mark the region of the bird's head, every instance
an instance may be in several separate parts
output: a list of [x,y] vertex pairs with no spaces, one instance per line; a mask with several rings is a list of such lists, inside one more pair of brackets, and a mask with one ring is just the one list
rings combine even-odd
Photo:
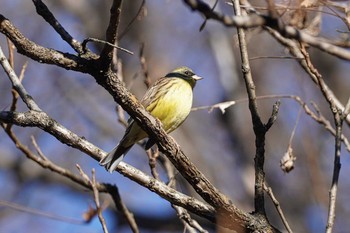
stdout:
[[190,68],[183,66],[184,67],[179,67],[175,69],[166,75],[165,77],[176,78],[180,78],[185,80],[190,83],[191,86],[194,87],[196,83],[196,81],[203,79],[202,77],[196,75]]

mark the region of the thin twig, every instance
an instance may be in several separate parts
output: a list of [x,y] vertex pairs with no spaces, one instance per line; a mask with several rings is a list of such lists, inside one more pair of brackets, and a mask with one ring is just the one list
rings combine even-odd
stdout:
[[129,211],[124,202],[123,202],[118,189],[117,186],[113,185],[108,185],[108,191],[112,198],[115,204],[117,209],[121,212],[126,219],[133,233],[139,233],[139,229],[134,217],[133,213]]
[[133,52],[129,50],[113,44],[109,42],[102,40],[94,38],[89,37],[84,40],[82,44],[84,52],[87,50],[87,43],[90,42],[94,42],[104,44],[112,47],[129,54],[131,55],[135,54]]
[[54,215],[54,214],[47,213],[34,209],[11,202],[6,201],[4,200],[0,200],[0,206],[5,206],[9,208],[23,212],[40,216],[67,223],[83,225],[87,223],[87,222],[81,219],[68,218],[68,217]]
[[343,120],[345,120],[349,114],[350,112],[350,97],[349,97],[346,105],[345,106],[344,110],[343,111],[342,116]]
[[[295,100],[304,110],[305,113],[318,123],[324,126],[325,129],[334,136],[336,135],[335,130],[330,122],[322,115],[320,111],[319,112],[318,110],[316,115],[308,106],[299,96],[293,95],[266,95],[264,96],[258,96],[257,95],[256,100],[270,99],[279,99],[283,98]],[[201,106],[194,108],[192,108],[192,111],[203,110],[208,110],[208,112],[212,112],[214,109],[218,108],[224,113],[227,108],[239,103],[244,103],[248,101],[248,97],[243,99],[233,100],[234,101],[221,102],[213,105],[205,106]],[[343,133],[341,137],[341,138],[348,152],[349,150],[350,153],[350,143]]]
[[109,44],[105,44],[105,45],[100,54],[100,59],[102,59],[103,67],[103,69],[108,70],[111,64],[113,57],[113,52],[115,48],[114,46],[117,46],[118,40],[118,32],[120,20],[121,10],[122,4],[122,0],[113,0],[113,2],[110,11],[109,23],[106,32],[106,41]]
[[293,232],[290,227],[288,223],[286,218],[285,217],[282,209],[279,202],[278,201],[274,195],[274,194],[271,187],[268,187],[265,182],[264,185],[264,189],[267,193],[271,199],[274,204],[277,211],[286,229],[289,233],[291,233]]
[[44,154],[41,149],[38,145],[36,141],[34,136],[32,134],[31,139],[32,143],[34,146],[40,158],[45,161],[49,161],[49,160]]
[[255,56],[257,57],[253,57],[249,58],[250,61],[264,59],[284,59],[288,60],[290,59],[297,60],[302,58],[300,58],[289,56]]
[[150,87],[151,81],[149,77],[149,75],[147,63],[144,53],[144,50],[145,44],[143,43],[142,42],[139,54],[140,61],[141,67],[142,72],[144,76],[144,82],[147,88],[149,88]]
[[159,174],[156,169],[157,159],[159,155],[159,152],[157,148],[154,152],[152,149],[150,149],[146,151],[147,157],[148,155],[149,164],[151,171],[152,176],[156,179],[159,180],[161,180]]
[[132,18],[123,31],[119,34],[118,39],[118,40],[122,39],[131,28],[132,24],[136,21],[136,19],[140,18],[141,13],[147,12],[145,5],[146,1],[147,0],[142,0],[142,1],[138,10],[134,17]]
[[9,38],[6,38],[6,40],[8,48],[9,57],[8,59],[10,64],[13,69],[14,69],[14,51],[15,47]]
[[[48,22],[56,32],[60,35],[62,39],[68,43],[77,53],[82,54],[83,52],[83,48],[81,44],[68,33],[65,29],[55,17],[44,3],[40,0],[32,0],[36,8],[37,13],[44,18],[44,20]],[[85,51],[85,53],[91,51]]]
[[98,217],[102,227],[104,233],[108,233],[108,231],[105,220],[102,214],[102,209],[100,203],[99,196],[99,192],[97,188],[95,175],[95,171],[96,170],[92,169],[92,178],[91,180],[88,176],[77,163],[76,166],[79,171],[79,172],[83,178],[84,179],[91,185],[91,188],[93,192],[94,198],[95,203]]
[[277,119],[278,111],[279,113],[279,108],[281,103],[279,99],[278,102],[277,100],[273,106],[272,112],[266,124],[265,125],[265,131],[268,131],[270,129]]
[[298,112],[297,118],[292,131],[289,142],[288,147],[291,147],[292,145],[292,141],[293,141],[297,126],[298,125],[301,113],[301,109],[303,108],[300,108]]
[[[318,85],[318,80],[315,74],[310,68],[306,60],[307,58],[305,54],[301,51],[300,47],[296,41],[283,37],[280,33],[273,29],[268,27],[264,27],[264,29],[270,33],[274,38],[284,46],[288,48],[290,53],[294,56],[298,58],[299,59],[296,59],[300,65],[305,71],[316,85]],[[331,90],[327,85],[325,82],[323,85],[325,89],[327,89],[328,94],[331,95],[331,99],[332,97],[334,103],[339,109],[343,110],[344,108],[343,104],[340,102]],[[346,123],[350,126],[350,115],[347,115],[346,119]]]
[[336,213],[335,208],[336,210],[336,202],[337,198],[338,184],[341,166],[340,160],[341,150],[341,145],[342,125],[343,121],[340,116],[339,112],[336,113],[334,113],[335,126],[336,130],[335,143],[335,150],[334,161],[333,174],[331,188],[329,194],[328,219],[327,217],[327,220],[326,233],[331,233],[333,229]]
[[215,20],[220,22],[224,25],[228,27],[247,28],[251,28],[261,26],[269,27],[273,28],[286,37],[292,39],[294,39],[300,42],[304,42],[327,53],[338,57],[345,60],[350,60],[350,51],[347,50],[338,46],[339,42],[335,42],[324,38],[318,37],[313,36],[296,28],[291,26],[285,25],[281,19],[272,17],[267,15],[258,14],[254,14],[247,16],[239,16],[239,15],[232,17],[225,15],[219,13],[211,10],[210,6],[202,0],[183,0],[192,10],[197,11],[204,15],[206,18]]
[[[119,105],[117,105],[116,108],[116,110],[118,118],[118,122],[122,124],[123,126],[127,127],[128,123],[126,119],[125,118],[125,112],[123,108]],[[123,68],[122,61],[119,59],[117,59],[117,76],[123,83],[124,79],[123,72]]]
[[[167,158],[159,155],[158,147],[154,150],[147,150],[146,152],[149,158],[149,162],[151,170],[151,172],[154,178],[160,181],[161,181],[160,177],[156,168],[157,157],[159,160],[162,163],[168,177],[169,181],[167,185],[169,187],[176,189],[176,184],[175,171],[174,167]],[[197,221],[193,220],[187,210],[184,208],[174,204],[171,204],[172,208],[173,207],[182,223],[183,223],[185,228],[184,231],[187,231],[191,233],[199,232],[202,233],[207,233],[207,231],[203,229]]]
[[1,45],[0,48],[0,62],[1,64],[12,84],[14,89],[18,92],[22,99],[30,110],[38,111],[42,111],[32,98],[27,92],[22,85],[20,80],[17,76],[10,64],[6,58],[2,50]]
[[333,94],[328,88],[324,81],[322,75],[318,71],[313,65],[310,59],[310,57],[304,46],[301,43],[301,51],[304,55],[306,59],[307,64],[312,73],[316,76],[318,83],[319,88],[325,99],[328,103],[331,111],[333,115],[335,126],[335,147],[334,160],[333,173],[331,187],[329,194],[329,201],[327,222],[326,229],[326,233],[331,233],[333,229],[335,218],[336,199],[337,199],[338,184],[341,166],[340,160],[341,150],[342,126],[343,125],[342,110],[338,108],[333,99]]
[[[12,68],[14,69],[14,50],[15,48],[12,42],[7,38],[7,42],[9,53],[9,60]],[[12,95],[12,100],[11,104],[10,111],[16,111],[17,107],[17,104],[19,96],[18,92],[17,92],[13,87],[11,91]],[[23,64],[19,78],[19,82],[23,82],[22,81],[24,77],[24,74],[27,67],[28,62],[27,61]],[[6,126],[9,130],[12,126],[12,124],[9,124]]]
[[[204,21],[200,27],[199,31],[202,31],[204,28],[209,18],[206,17]],[[217,5],[219,1],[217,0],[214,2],[216,3],[214,3],[212,8],[211,9],[213,12],[214,10]]]
[[[171,206],[173,207],[182,223],[183,223],[185,228],[184,231],[187,231],[191,233],[199,232],[201,233],[205,233],[209,232],[207,231],[195,220],[194,220],[186,209],[177,205],[172,204]],[[166,157],[163,157],[159,156],[160,160],[164,167],[168,178],[169,179],[168,186],[173,188],[176,189],[176,179],[175,175],[176,169],[175,171],[174,167]]]

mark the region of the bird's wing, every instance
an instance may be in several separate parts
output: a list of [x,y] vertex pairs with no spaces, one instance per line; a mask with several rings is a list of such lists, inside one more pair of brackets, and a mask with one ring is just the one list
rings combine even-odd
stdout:
[[[162,93],[162,92],[166,91],[166,88],[162,88],[163,86],[167,84],[169,80],[168,79],[170,78],[161,77],[163,78],[160,78],[148,89],[143,97],[140,102],[147,110],[147,111],[152,112],[152,111],[157,104],[156,103],[158,99],[158,97],[156,97]],[[127,135],[130,130],[131,126],[135,123],[133,118],[131,116],[128,120],[128,125],[125,135]]]
[[[152,112],[153,108],[157,105],[150,106],[151,104],[153,101],[158,99],[157,97],[162,89],[161,87],[162,87],[167,83],[167,79],[169,78],[162,78],[158,79],[147,91],[143,97],[141,101],[141,104],[150,112]],[[150,107],[152,108],[150,110],[149,106]]]
[[[154,105],[150,108],[147,107],[151,104],[152,100],[154,100],[158,94],[159,87],[165,85],[162,83],[167,83],[166,80],[168,78],[164,78],[164,77],[159,79],[148,89],[143,97],[140,102],[150,113],[156,105]],[[126,130],[125,135],[127,135],[130,130],[131,126],[134,123],[134,119],[131,117],[129,117],[128,122],[128,126]]]

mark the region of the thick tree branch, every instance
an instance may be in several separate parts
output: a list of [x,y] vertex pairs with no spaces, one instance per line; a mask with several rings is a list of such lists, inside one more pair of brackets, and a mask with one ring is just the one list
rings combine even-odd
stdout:
[[31,41],[24,36],[7,18],[0,14],[0,32],[8,37],[15,46],[18,52],[32,59],[41,63],[51,64],[56,65],[65,69],[78,71],[86,73],[88,68],[92,66],[91,59],[95,59],[98,57],[96,55],[92,55],[88,58],[85,58],[74,55],[68,53],[64,53],[56,50],[43,47]]

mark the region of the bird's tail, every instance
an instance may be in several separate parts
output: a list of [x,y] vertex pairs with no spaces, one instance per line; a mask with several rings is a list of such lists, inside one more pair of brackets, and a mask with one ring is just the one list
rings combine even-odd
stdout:
[[108,172],[112,173],[116,168],[118,164],[122,161],[126,154],[130,149],[133,145],[126,147],[120,144],[119,144],[110,152],[105,157],[100,160],[99,164],[105,167]]

